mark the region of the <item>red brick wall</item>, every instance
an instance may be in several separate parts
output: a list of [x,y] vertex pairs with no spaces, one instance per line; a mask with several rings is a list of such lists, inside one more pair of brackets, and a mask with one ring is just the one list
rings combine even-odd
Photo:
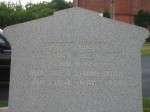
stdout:
[[115,5],[116,12],[115,10],[116,14],[130,14],[130,9],[131,5],[130,4],[130,0],[116,0]]
[[124,15],[116,15],[115,18],[116,20],[124,22],[133,24],[134,22],[134,16]]
[[144,9],[146,11],[150,12],[150,0],[141,0],[141,2],[140,9]]
[[[115,0],[115,19],[121,21],[129,23],[134,23],[134,15],[136,15],[139,10],[142,9],[146,11],[150,12],[150,0]],[[112,0],[78,0],[78,6],[84,8],[95,11],[102,13],[103,13],[105,9],[110,9],[110,13],[111,11],[111,5],[110,1]],[[73,0],[75,1],[77,0]]]
[[131,22],[133,21],[131,15],[132,11],[131,13],[132,9],[131,11],[132,5],[131,4],[131,0],[116,0],[115,5],[115,14],[116,12],[115,19],[117,20],[129,23],[133,23]]
[[132,0],[132,13],[133,15],[137,14],[137,13],[140,9],[141,0]]
[[94,11],[96,11],[102,13],[103,13],[105,9],[109,9],[110,7],[110,5],[109,0],[79,0],[78,2],[78,6],[84,8]]

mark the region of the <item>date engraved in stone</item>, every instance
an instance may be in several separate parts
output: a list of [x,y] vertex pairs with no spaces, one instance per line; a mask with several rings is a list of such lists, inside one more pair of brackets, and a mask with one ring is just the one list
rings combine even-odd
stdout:
[[[36,86],[44,85],[57,86],[55,85],[62,86],[69,86],[78,84],[84,86],[89,86],[87,85],[93,86],[95,85],[97,81],[108,80],[112,80],[110,79],[117,80],[122,80],[124,77],[123,71],[122,70],[118,71],[108,70],[103,71],[91,69],[92,70],[80,70],[78,74],[74,75],[74,78],[78,78],[80,77],[83,79],[81,80],[68,79],[67,77],[71,76],[71,72],[70,71],[66,71],[62,69],[58,69],[50,70],[52,69],[47,70],[47,72],[41,69],[33,69],[35,70],[30,70],[31,84],[31,85]],[[118,79],[118,76],[122,77],[120,78],[122,79]],[[98,79],[100,80],[97,80]]]

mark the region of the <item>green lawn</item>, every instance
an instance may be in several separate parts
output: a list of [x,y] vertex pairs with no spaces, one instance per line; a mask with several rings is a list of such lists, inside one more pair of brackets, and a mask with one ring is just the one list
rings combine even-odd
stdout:
[[[150,112],[150,98],[143,98],[143,105],[144,111],[142,112]],[[0,107],[7,107],[8,106],[8,102],[6,101],[0,101]]]
[[142,46],[141,50],[141,54],[144,55],[150,55],[150,43],[146,43]]
[[143,104],[144,112],[150,112],[150,98],[143,98]]
[[8,105],[8,101],[0,101],[0,107],[7,107]]

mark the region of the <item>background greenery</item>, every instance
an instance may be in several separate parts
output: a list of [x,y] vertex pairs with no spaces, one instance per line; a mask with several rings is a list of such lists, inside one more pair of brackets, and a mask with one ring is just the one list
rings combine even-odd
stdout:
[[4,2],[0,2],[0,28],[2,29],[7,26],[28,21],[44,17],[52,15],[54,11],[56,11],[64,9],[73,7],[73,3],[71,2],[67,2],[63,0],[53,0],[50,2],[43,2],[35,4],[29,3],[28,3],[24,6],[19,2],[20,3],[16,4],[9,2],[8,3]]
[[8,101],[0,101],[0,107],[8,107]]
[[144,55],[150,55],[150,42],[148,42],[144,44],[141,49],[141,54]]
[[[148,28],[150,31],[150,13],[142,10],[139,10],[138,14],[136,15],[135,16],[135,22],[134,20],[135,25],[142,26],[140,27]],[[150,37],[146,39],[146,42],[150,42]],[[149,50],[149,52],[150,52],[150,51]]]
[[150,112],[150,98],[143,98],[143,108],[144,112]]
[[134,21],[136,25],[146,28],[150,28],[150,13],[148,12],[142,11],[144,10],[139,10],[138,14],[136,15],[135,16],[135,21]]

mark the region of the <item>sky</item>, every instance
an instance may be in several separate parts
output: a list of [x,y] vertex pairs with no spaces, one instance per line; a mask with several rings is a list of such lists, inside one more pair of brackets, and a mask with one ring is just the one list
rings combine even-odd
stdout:
[[[31,1],[33,3],[38,3],[44,1],[50,2],[52,0],[20,0],[21,4],[24,5],[27,3],[29,3]],[[0,0],[1,1],[9,2],[18,3],[19,0]],[[69,1],[73,2],[73,0],[66,0],[64,1]]]

